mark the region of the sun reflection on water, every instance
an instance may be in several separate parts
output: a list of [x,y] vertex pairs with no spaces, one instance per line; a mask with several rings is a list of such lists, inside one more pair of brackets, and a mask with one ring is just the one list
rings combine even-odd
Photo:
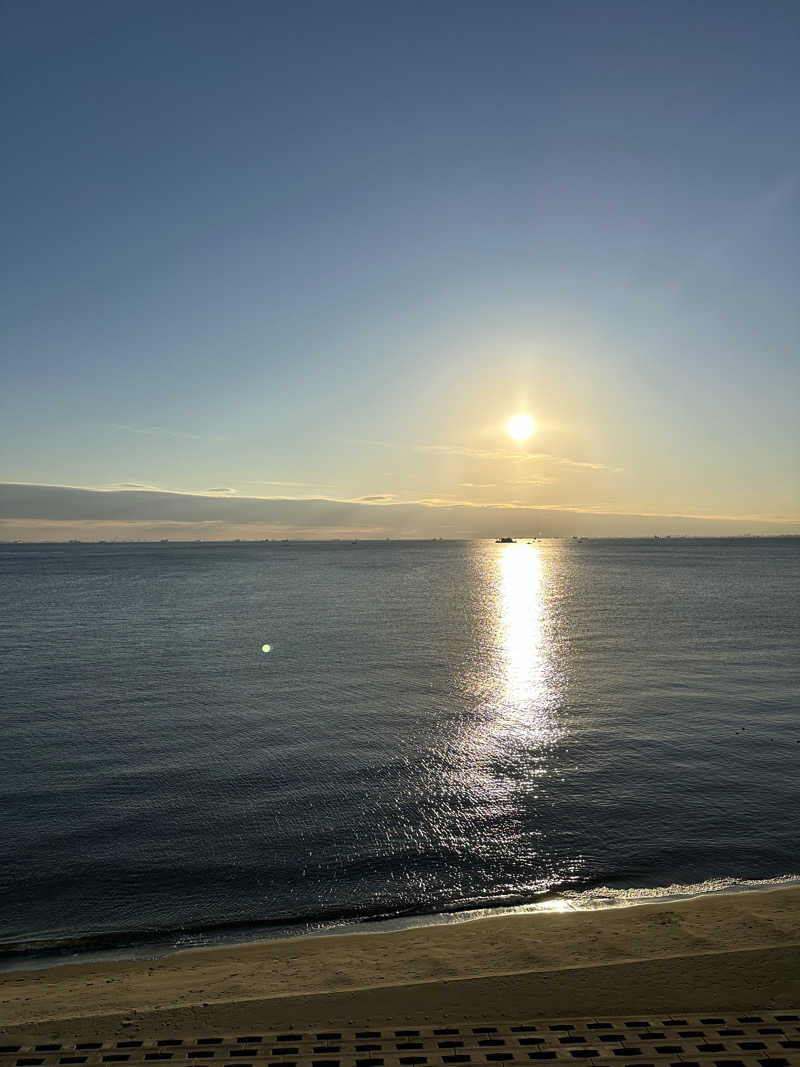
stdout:
[[545,742],[553,739],[556,729],[552,714],[560,688],[552,647],[553,620],[550,615],[545,553],[538,544],[509,544],[498,550],[495,616],[496,620],[495,645],[500,686],[496,695],[497,705],[491,732],[506,735],[510,733],[529,743]]
[[509,705],[534,704],[541,698],[545,684],[541,650],[543,617],[542,588],[542,565],[539,553],[534,546],[504,545],[499,558],[500,577],[498,604],[498,635],[504,661],[504,704]]
[[461,754],[452,769],[456,778],[469,792],[476,804],[500,805],[508,818],[517,805],[512,798],[538,792],[542,777],[553,770],[553,748],[565,731],[560,715],[564,681],[558,646],[557,594],[558,548],[554,545],[523,542],[482,547],[478,569],[479,611],[483,628],[483,639],[460,684],[475,700],[471,714],[463,720],[455,750]]
[[465,656],[452,678],[456,695],[453,718],[442,720],[441,759],[432,760],[424,787],[430,807],[430,836],[440,843],[444,842],[449,853],[462,858],[452,871],[452,899],[527,900],[570,877],[572,857],[559,859],[549,840],[558,838],[559,813],[554,803],[564,776],[566,649],[560,614],[562,599],[567,593],[563,546],[558,542],[476,544],[470,554],[469,600],[465,601]]

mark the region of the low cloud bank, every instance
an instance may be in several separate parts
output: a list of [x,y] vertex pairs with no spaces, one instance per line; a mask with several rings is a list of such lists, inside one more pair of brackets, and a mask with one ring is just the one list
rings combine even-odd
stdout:
[[755,516],[651,515],[619,514],[573,505],[476,504],[466,501],[437,500],[401,502],[384,493],[352,500],[326,498],[238,497],[216,488],[207,495],[139,489],[97,490],[77,487],[0,483],[0,537],[4,539],[59,540],[152,537],[162,536],[213,539],[278,536],[316,538],[344,536],[477,538],[500,536],[649,536],[654,534],[701,535],[800,533],[800,520]]

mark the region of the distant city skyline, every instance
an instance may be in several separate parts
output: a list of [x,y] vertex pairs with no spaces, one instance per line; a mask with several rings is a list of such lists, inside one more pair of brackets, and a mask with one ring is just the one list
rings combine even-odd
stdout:
[[[406,537],[711,535],[800,533],[800,300],[800,73],[800,7],[782,3],[433,3],[428,5],[209,3],[109,5],[31,1],[3,7],[4,112],[2,389],[0,393],[0,540]],[[506,425],[513,414],[531,415],[536,429],[516,441]]]

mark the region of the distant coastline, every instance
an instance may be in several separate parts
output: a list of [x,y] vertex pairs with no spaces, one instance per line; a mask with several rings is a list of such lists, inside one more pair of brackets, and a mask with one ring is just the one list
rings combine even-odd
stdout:
[[[14,546],[51,545],[94,546],[133,545],[161,546],[230,545],[340,544],[344,545],[425,544],[440,543],[445,544],[496,541],[494,537],[456,538],[431,537],[425,538],[395,536],[371,538],[305,538],[301,537],[242,539],[173,539],[169,538],[105,539],[85,539],[41,540],[26,539],[0,540],[0,547]],[[515,540],[523,542],[536,536],[536,541],[574,541],[598,543],[641,543],[671,541],[686,542],[773,541],[800,540],[800,533],[738,534],[660,534],[627,536],[565,535],[538,535],[518,534]]]

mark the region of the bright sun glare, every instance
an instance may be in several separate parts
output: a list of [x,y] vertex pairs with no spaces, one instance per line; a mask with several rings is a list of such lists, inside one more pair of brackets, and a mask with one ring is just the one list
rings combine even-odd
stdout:
[[524,414],[518,414],[511,417],[508,421],[507,426],[507,430],[510,435],[517,440],[523,440],[529,437],[535,428],[535,424],[533,419],[530,415]]

